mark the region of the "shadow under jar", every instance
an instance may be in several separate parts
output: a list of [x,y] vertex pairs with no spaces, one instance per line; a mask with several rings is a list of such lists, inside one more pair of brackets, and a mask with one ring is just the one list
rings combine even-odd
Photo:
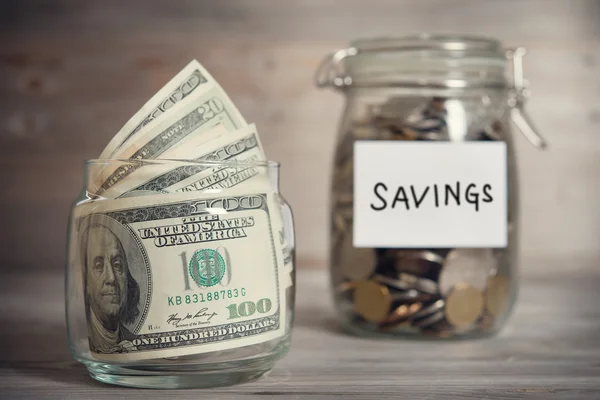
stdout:
[[[323,60],[316,73],[316,86],[335,88],[345,95],[346,102],[339,129],[331,185],[330,224],[330,277],[336,313],[345,330],[358,335],[424,338],[469,338],[494,334],[501,328],[512,310],[517,294],[518,212],[518,183],[513,140],[509,124],[511,119],[534,146],[543,148],[546,144],[529,122],[523,107],[527,92],[522,74],[523,49],[504,50],[498,41],[483,38],[421,35],[407,38],[386,38],[354,41],[348,48],[333,52]],[[355,247],[356,166],[355,144],[366,141],[382,141],[382,146],[408,146],[417,142],[424,143],[504,142],[506,150],[505,166],[507,187],[506,208],[506,246],[493,247],[469,246],[411,246],[400,243],[385,246]],[[506,74],[508,60],[513,64],[512,74]],[[435,166],[437,159],[427,156],[427,163]],[[398,218],[397,230],[407,229]],[[410,174],[411,168],[405,168],[403,174]]]
[[[88,160],[85,165],[85,187],[72,206],[69,224],[65,292],[68,335],[73,357],[87,366],[92,377],[104,383],[145,388],[186,388],[230,385],[258,378],[270,370],[289,351],[294,315],[295,289],[295,243],[292,210],[279,192],[279,164],[272,162],[189,161],[183,160]],[[107,189],[106,176],[118,176],[122,172],[126,178]]]

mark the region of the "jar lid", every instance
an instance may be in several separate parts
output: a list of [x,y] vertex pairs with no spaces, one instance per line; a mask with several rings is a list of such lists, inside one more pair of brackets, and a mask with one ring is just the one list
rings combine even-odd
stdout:
[[504,50],[498,40],[483,37],[456,35],[443,35],[421,34],[420,35],[401,37],[384,37],[365,39],[358,39],[351,42],[351,46],[363,51],[411,51],[438,50],[457,53],[464,52],[478,52],[484,54],[488,57],[492,57],[496,56],[501,59],[504,59]]
[[[420,87],[438,89],[494,89],[507,91],[511,118],[531,144],[539,148],[546,148],[546,142],[536,129],[525,111],[525,100],[530,94],[523,76],[522,59],[525,54],[525,48],[504,49],[499,41],[483,37],[421,34],[421,35],[396,38],[388,37],[354,40],[349,47],[334,51],[324,58],[316,70],[315,79],[316,87],[332,87],[338,89],[354,87],[380,88],[399,87]],[[512,66],[512,80],[508,80],[506,74],[506,64],[509,59]]]
[[419,86],[453,88],[483,87],[504,88],[508,86],[506,75],[506,52],[499,41],[481,37],[420,34],[421,35],[396,38],[392,37],[383,37],[368,39],[361,39],[352,41],[349,48],[340,50],[333,54],[327,73],[334,86],[340,87],[357,86],[367,87],[396,86]]

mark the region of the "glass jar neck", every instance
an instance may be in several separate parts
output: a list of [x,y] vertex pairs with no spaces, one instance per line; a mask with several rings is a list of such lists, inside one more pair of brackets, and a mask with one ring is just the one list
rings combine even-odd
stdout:
[[[469,94],[476,90],[486,90],[509,94],[508,102],[512,120],[533,146],[544,149],[546,142],[534,127],[525,110],[524,105],[529,93],[522,69],[522,59],[526,50],[521,47],[505,51],[498,41],[486,38],[463,36],[440,36],[424,34],[418,36],[399,38],[386,38],[359,40],[352,42],[350,47],[334,51],[324,58],[316,70],[315,83],[317,87],[329,87],[345,91],[355,88],[374,88],[384,90],[392,88],[417,89],[425,95],[440,96],[453,96]],[[507,59],[512,62],[512,77],[509,81],[506,76]]]
[[498,41],[482,38],[459,36],[440,36],[423,35],[414,37],[398,38],[382,38],[352,41],[349,47],[334,57],[332,65],[339,80],[334,84],[340,88],[359,87],[395,87],[449,89],[468,89],[475,88],[502,89],[510,87],[506,76],[507,59],[505,52]]
[[354,85],[344,88],[345,99],[349,101],[356,98],[369,99],[376,103],[381,99],[389,98],[416,97],[429,98],[433,97],[452,98],[459,98],[465,101],[473,100],[478,101],[483,98],[494,99],[503,103],[503,107],[510,107],[509,101],[510,93],[508,88],[473,87],[465,88],[457,88],[422,86],[384,86],[380,87],[374,86],[365,86]]

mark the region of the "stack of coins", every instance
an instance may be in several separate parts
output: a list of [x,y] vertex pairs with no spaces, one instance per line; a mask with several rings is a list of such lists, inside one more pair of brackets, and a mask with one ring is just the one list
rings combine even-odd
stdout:
[[[445,99],[436,97],[423,102],[407,104],[392,101],[371,110],[369,117],[357,122],[346,135],[347,143],[338,150],[335,164],[331,219],[333,241],[332,274],[336,300],[340,311],[351,314],[347,320],[365,330],[394,335],[416,334],[437,337],[458,337],[476,333],[493,332],[497,327],[496,321],[503,318],[509,306],[511,287],[503,249],[476,248],[416,249],[354,248],[352,244],[353,205],[352,182],[353,167],[352,144],[354,140],[448,140]],[[502,125],[496,121],[488,128],[482,129],[475,140],[502,140]]]
[[352,318],[363,325],[366,329],[388,333],[418,333],[443,337],[459,336],[474,332],[490,331],[494,329],[494,320],[502,316],[508,305],[510,284],[508,277],[498,274],[498,258],[491,249],[473,249],[467,248],[418,250],[353,248],[348,234],[341,250],[339,263],[342,279],[336,286],[337,302],[351,303]]

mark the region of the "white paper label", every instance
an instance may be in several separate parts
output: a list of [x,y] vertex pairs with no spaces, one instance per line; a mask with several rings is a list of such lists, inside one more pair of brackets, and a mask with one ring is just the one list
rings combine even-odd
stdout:
[[356,141],[354,147],[354,219],[353,246],[358,247],[507,247],[507,177],[506,144],[502,142],[409,142],[387,141]]

